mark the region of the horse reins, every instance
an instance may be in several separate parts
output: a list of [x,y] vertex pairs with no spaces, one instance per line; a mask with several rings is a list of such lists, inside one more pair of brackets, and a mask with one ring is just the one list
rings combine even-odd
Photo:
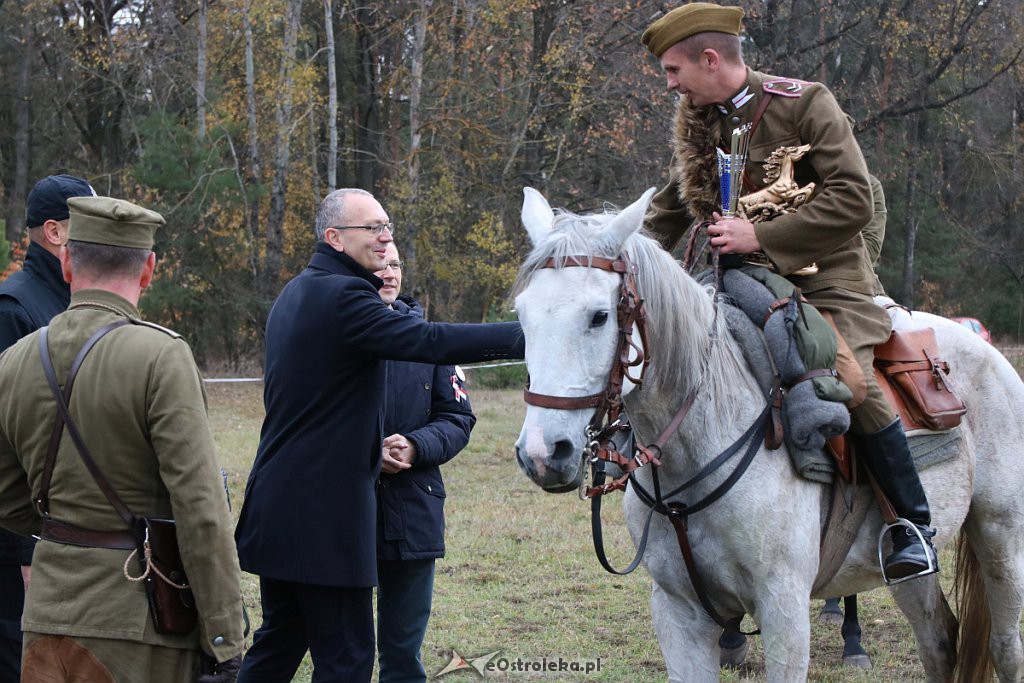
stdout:
[[[706,586],[696,566],[688,536],[687,516],[708,507],[727,493],[747,469],[766,436],[771,418],[771,402],[740,438],[689,479],[666,495],[662,495],[658,471],[662,449],[676,432],[694,404],[697,394],[696,387],[690,392],[669,424],[651,445],[635,444],[632,457],[622,454],[611,440],[616,434],[630,428],[621,421],[623,381],[628,378],[639,390],[650,358],[644,307],[636,286],[636,267],[623,255],[616,259],[590,256],[570,256],[559,259],[549,258],[538,268],[589,267],[619,274],[621,279],[617,316],[619,327],[619,339],[614,360],[605,389],[599,393],[577,397],[565,397],[540,394],[524,388],[524,399],[528,405],[559,410],[576,410],[594,408],[595,412],[587,428],[588,444],[594,485],[586,488],[583,497],[591,499],[593,543],[598,560],[606,571],[618,575],[629,574],[639,566],[645,551],[654,512],[666,515],[674,527],[681,553],[698,600],[712,619],[725,630],[736,630],[735,620],[724,619],[711,604]],[[608,561],[604,548],[600,518],[601,496],[624,488],[631,481],[639,498],[650,508],[634,558],[624,570],[616,570]],[[735,470],[705,497],[690,505],[665,501],[698,483],[716,471],[741,450],[749,440],[749,444]],[[647,492],[635,478],[635,471],[649,463],[653,464],[652,472],[653,494]],[[623,475],[605,484],[604,461],[620,466]],[[632,339],[634,326],[643,346],[637,346]],[[628,371],[638,366],[640,375],[634,378]],[[744,635],[758,634],[758,630]]]

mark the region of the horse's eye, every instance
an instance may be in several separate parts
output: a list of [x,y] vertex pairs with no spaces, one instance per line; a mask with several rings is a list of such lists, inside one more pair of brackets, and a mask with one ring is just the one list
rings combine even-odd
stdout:
[[607,311],[597,311],[593,316],[591,323],[591,327],[599,327],[605,324],[608,318],[608,314]]

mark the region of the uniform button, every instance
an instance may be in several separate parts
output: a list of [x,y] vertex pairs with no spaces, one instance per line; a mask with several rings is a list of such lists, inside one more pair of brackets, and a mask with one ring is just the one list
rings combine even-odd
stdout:
[[425,390],[429,390],[430,388],[430,384],[428,383],[424,383],[423,387]]
[[427,488],[428,492],[432,492],[432,488],[431,485],[428,485]]
[[739,124],[741,120],[739,116],[735,116],[731,117],[730,122],[735,125]]
[[214,638],[212,642],[214,646],[220,646],[224,644],[225,640],[223,636],[218,636]]

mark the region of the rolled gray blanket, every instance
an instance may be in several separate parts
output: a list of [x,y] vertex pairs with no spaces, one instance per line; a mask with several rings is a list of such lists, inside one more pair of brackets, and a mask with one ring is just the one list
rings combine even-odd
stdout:
[[835,476],[835,466],[833,460],[824,450],[826,439],[846,432],[850,423],[849,411],[841,404],[822,400],[816,396],[811,382],[800,382],[787,393],[783,408],[783,416],[785,427],[784,436],[795,468],[803,478],[830,484]]
[[766,287],[738,269],[729,269],[724,272],[722,280],[723,289],[732,297],[736,304],[758,327],[762,327],[770,306],[776,298]]
[[[777,311],[765,322],[768,310],[777,297],[762,284],[739,270],[731,269],[723,273],[723,288],[735,306],[722,306],[730,330],[742,349],[749,365],[766,393],[774,378],[766,347],[771,353],[785,385],[792,383],[807,371],[788,326],[799,324],[795,302]],[[795,469],[806,479],[831,484],[835,473],[834,463],[824,450],[826,438],[846,432],[849,426],[849,413],[843,404],[819,399],[810,381],[796,383],[787,394],[783,406],[784,435]],[[764,330],[757,329],[763,323]]]

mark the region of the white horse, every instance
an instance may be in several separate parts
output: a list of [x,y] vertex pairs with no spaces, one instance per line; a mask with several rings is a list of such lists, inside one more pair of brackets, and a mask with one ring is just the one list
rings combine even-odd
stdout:
[[[671,490],[736,441],[761,412],[766,402],[721,317],[715,314],[711,291],[697,284],[657,243],[639,231],[653,190],[617,215],[555,215],[542,195],[527,187],[522,219],[535,248],[521,267],[515,304],[524,331],[531,392],[576,398],[603,391],[617,346],[616,308],[621,284],[619,274],[589,267],[558,267],[573,256],[625,257],[636,266],[638,287],[648,315],[649,366],[640,390],[627,379],[623,391],[628,414],[639,440],[649,443],[667,426],[692,388],[698,396],[690,412],[664,448],[659,469],[662,492]],[[914,628],[920,658],[929,680],[990,680],[993,663],[1000,681],[1017,683],[1024,672],[1019,624],[1024,596],[1024,384],[1008,362],[993,348],[961,326],[937,317],[915,313],[912,319],[933,327],[952,371],[948,377],[968,406],[957,456],[922,472],[940,547],[961,531],[956,571],[961,589],[960,630],[934,575],[893,586],[895,600]],[[713,607],[726,618],[749,613],[762,630],[768,681],[805,680],[809,663],[809,600],[819,561],[820,516],[829,488],[797,477],[785,450],[769,451],[761,445],[748,470],[720,501],[689,518],[689,539]],[[719,673],[718,639],[722,631],[699,602],[685,568],[673,528],[664,515],[655,515],[644,562],[653,581],[652,616],[671,682],[716,681]],[[554,493],[573,489],[579,484],[592,409],[566,410],[529,405],[516,449],[519,466],[536,484]],[[836,597],[861,592],[883,584],[875,548],[883,519],[872,509],[839,572],[814,598]],[[629,486],[624,501],[627,524],[636,544],[649,509]],[[733,468],[730,464],[679,496],[690,504],[720,484]],[[638,483],[651,491],[651,465],[636,471]]]

